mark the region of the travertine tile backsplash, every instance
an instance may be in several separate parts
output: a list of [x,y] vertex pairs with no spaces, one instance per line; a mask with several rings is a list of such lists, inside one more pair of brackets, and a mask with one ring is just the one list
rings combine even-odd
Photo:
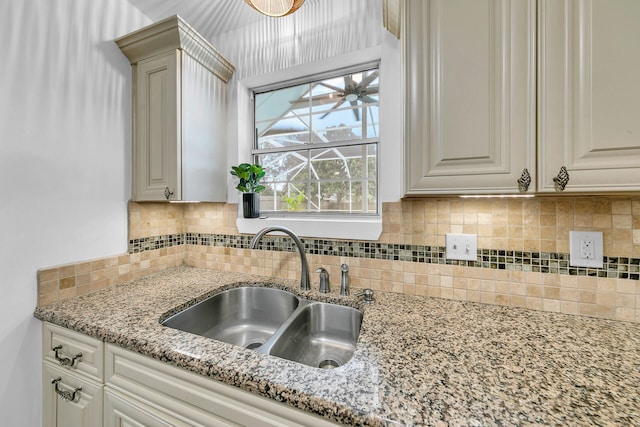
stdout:
[[[383,234],[377,242],[347,242],[304,239],[316,249],[308,255],[311,267],[326,266],[334,282],[338,283],[339,265],[346,261],[351,267],[352,286],[407,293],[633,321],[640,321],[640,198],[598,196],[519,199],[466,199],[456,198],[413,199],[383,204]],[[39,272],[40,305],[68,298],[181,264],[234,271],[245,271],[272,276],[295,278],[299,275],[299,257],[285,247],[270,250],[248,251],[248,236],[239,236],[235,225],[237,205],[205,203],[195,204],[133,203],[129,203],[130,221],[130,254],[43,270]],[[603,231],[605,267],[598,270],[576,269],[568,267],[569,230]],[[441,252],[446,233],[477,233],[481,259],[476,263],[444,261]]]

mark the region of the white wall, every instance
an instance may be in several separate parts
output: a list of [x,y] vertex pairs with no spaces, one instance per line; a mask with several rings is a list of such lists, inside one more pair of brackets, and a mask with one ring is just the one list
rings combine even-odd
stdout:
[[3,353],[0,368],[0,424],[6,426],[41,426],[41,323],[31,316],[37,303],[36,273],[39,268],[123,253],[127,250],[127,201],[130,196],[130,66],[112,39],[152,22],[125,0],[1,0],[0,5],[0,38],[3,44],[0,72],[0,180],[4,196],[0,206],[0,347]]

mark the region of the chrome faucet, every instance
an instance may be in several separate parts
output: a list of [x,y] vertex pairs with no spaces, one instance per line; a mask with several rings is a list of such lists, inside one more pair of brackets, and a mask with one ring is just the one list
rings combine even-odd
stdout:
[[291,230],[287,228],[278,226],[271,227],[268,227],[261,230],[253,237],[250,243],[250,249],[255,249],[257,244],[265,234],[275,231],[282,232],[290,236],[298,248],[301,260],[301,275],[300,286],[302,290],[310,290],[310,284],[307,260],[306,257],[304,247],[297,235]]

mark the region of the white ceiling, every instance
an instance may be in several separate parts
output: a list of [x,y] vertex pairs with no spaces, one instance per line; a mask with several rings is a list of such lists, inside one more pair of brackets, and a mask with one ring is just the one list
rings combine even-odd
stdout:
[[[155,21],[177,14],[183,18],[201,34],[206,38],[210,40],[223,33],[262,21],[273,19],[285,19],[289,18],[269,18],[259,13],[246,4],[244,0],[128,0],[132,5]],[[323,0],[306,0],[301,8],[312,7]],[[336,9],[336,15],[344,11]]]

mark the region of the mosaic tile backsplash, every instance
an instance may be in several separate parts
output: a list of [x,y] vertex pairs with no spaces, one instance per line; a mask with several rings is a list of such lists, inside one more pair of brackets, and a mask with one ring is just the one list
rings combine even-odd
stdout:
[[[640,280],[640,258],[604,257],[604,264],[602,269],[573,267],[569,266],[569,254],[482,249],[478,249],[478,261],[447,260],[445,256],[445,247],[368,242],[329,240],[302,238],[306,254],[353,258],[453,265],[471,267],[532,272]],[[141,246],[157,247],[163,242],[171,243],[184,240],[188,245],[223,247],[242,249],[248,249],[252,236],[188,233],[183,236],[162,236],[158,239],[150,238],[151,242],[142,245],[137,241],[131,241],[129,248],[130,253],[138,252]],[[258,244],[257,250],[293,252],[297,253],[297,248],[290,238],[284,237],[265,236]]]
[[[640,321],[640,198],[599,197],[520,199],[463,199],[457,198],[413,199],[383,204],[383,233],[376,242],[303,239],[311,267],[326,266],[334,283],[339,282],[339,265],[346,261],[351,267],[351,281],[353,286],[407,293],[633,321]],[[299,258],[290,238],[266,236],[259,251],[248,251],[250,236],[239,235],[235,226],[237,205],[208,203],[179,205],[160,203],[130,203],[130,253],[119,257],[146,258],[142,269],[138,260],[122,275],[110,275],[107,286],[184,263],[193,266],[293,278],[299,275]],[[569,267],[569,230],[602,231],[604,238],[604,267],[599,269]],[[74,296],[74,289],[69,278],[69,265],[40,271],[40,304]],[[474,233],[478,235],[478,261],[450,261],[444,257],[444,238],[446,233]],[[85,284],[76,293],[91,291]],[[81,284],[87,280],[83,268]]]

